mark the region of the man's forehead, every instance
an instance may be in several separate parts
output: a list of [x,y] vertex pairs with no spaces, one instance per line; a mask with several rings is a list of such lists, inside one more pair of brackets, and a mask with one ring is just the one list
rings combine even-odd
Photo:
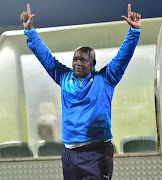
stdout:
[[79,49],[76,51],[75,50],[74,56],[85,56],[89,57],[89,54],[88,53],[83,51]]
[[74,55],[75,56],[81,55],[78,53],[81,53],[83,55],[84,52],[85,54],[84,55],[89,57],[87,58],[90,59],[88,58],[93,59],[95,59],[95,51],[91,48],[86,46],[83,46],[79,47],[75,50]]

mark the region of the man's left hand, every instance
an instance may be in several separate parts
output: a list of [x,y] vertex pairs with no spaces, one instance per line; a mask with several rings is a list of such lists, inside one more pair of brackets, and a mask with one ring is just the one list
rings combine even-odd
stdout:
[[128,4],[128,17],[122,15],[121,17],[125,19],[130,26],[135,29],[140,29],[141,25],[141,14],[135,13],[136,12],[131,12],[131,4]]

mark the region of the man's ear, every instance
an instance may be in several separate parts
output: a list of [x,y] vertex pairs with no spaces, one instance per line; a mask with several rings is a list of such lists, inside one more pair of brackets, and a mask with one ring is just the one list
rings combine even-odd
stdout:
[[96,64],[96,60],[94,59],[93,59],[92,64],[93,68]]

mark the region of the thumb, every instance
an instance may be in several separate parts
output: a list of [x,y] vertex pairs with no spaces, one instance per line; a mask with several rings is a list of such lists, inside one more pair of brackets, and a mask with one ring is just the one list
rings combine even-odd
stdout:
[[128,23],[128,18],[126,16],[122,15],[121,17],[127,21]]

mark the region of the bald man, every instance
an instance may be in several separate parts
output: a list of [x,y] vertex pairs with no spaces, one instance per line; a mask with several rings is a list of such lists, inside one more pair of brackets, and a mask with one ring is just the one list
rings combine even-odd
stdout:
[[24,11],[21,15],[21,19],[25,28],[24,32],[27,37],[27,44],[53,79],[61,88],[62,110],[62,142],[64,143],[65,147],[62,157],[64,180],[100,180],[107,179],[111,180],[113,169],[113,159],[114,149],[111,141],[113,137],[111,131],[111,103],[115,87],[121,79],[125,71],[137,45],[140,36],[141,28],[141,15],[131,11],[131,5],[128,3],[128,17],[122,16],[130,26],[128,33],[116,56],[112,59],[110,63],[105,66],[99,71],[95,71],[96,59],[94,50],[89,47],[78,47],[74,53],[72,64],[72,69],[67,67],[56,60],[54,56],[52,56],[51,52],[44,44],[33,27],[33,19],[35,15],[31,13],[30,7],[28,3],[27,8],[27,12]]

